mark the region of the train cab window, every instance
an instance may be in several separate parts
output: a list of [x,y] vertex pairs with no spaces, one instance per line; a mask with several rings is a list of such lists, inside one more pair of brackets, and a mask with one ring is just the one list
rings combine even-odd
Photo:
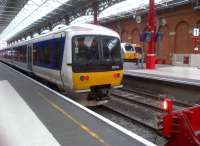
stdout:
[[142,48],[140,47],[135,47],[137,53],[142,53]]
[[132,45],[127,45],[129,44],[125,45],[125,50],[128,51],[134,51],[134,49]]
[[72,64],[72,68],[74,72],[81,72],[100,71],[118,69],[122,69],[123,65],[122,67],[123,61],[121,55],[121,49],[120,42],[118,38],[109,36],[89,35],[84,35],[82,36],[74,36],[72,39],[72,52],[73,56],[72,60],[73,60]]
[[73,48],[74,54],[74,61],[77,62],[86,63],[95,61],[99,59],[99,47],[98,38],[94,36],[78,36],[80,37],[75,37],[73,42],[74,50]]
[[103,50],[103,58],[107,60],[108,62],[109,60],[116,61],[120,61],[121,59],[121,48],[119,39],[112,37],[103,37],[102,40],[103,48],[102,52]]

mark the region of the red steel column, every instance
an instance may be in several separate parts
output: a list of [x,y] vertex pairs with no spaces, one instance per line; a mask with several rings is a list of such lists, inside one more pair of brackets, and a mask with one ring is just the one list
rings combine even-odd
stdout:
[[146,69],[155,69],[156,65],[155,66],[156,62],[156,58],[154,53],[155,49],[155,36],[156,26],[155,11],[155,5],[154,0],[150,0],[149,3],[149,11],[148,26],[148,31],[151,33],[151,37],[148,47],[146,59]]
[[93,17],[93,23],[97,25],[98,24],[97,15],[97,3],[94,3],[93,6],[93,12],[94,10]]

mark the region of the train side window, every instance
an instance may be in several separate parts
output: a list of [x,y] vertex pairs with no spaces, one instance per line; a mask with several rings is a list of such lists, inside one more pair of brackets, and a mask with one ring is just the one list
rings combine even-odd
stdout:
[[38,60],[37,53],[37,48],[35,47],[37,47],[34,43],[33,46],[33,51],[32,49],[33,57],[33,64],[36,65],[37,65]]
[[13,55],[11,55],[14,60],[16,61],[25,63],[27,58],[27,53],[26,46],[18,46],[20,47],[16,47],[12,49],[11,54]]
[[52,57],[52,62],[54,65],[56,69],[60,69],[62,64],[63,54],[64,46],[65,42],[65,38],[58,38],[54,40],[53,43],[53,47],[52,45],[53,50]]
[[59,39],[54,39],[46,41],[40,42],[33,44],[33,64],[36,65],[52,69],[60,69],[61,65],[63,49],[64,49],[64,41],[62,41],[66,39],[62,38],[60,41],[60,37]]
[[142,48],[140,47],[135,47],[137,53],[142,53]]
[[48,66],[50,63],[51,52],[51,48],[49,48],[48,44],[45,40],[45,42],[40,42],[33,45],[33,57],[34,55],[33,60],[34,58],[33,63],[35,65],[46,67],[48,67]]
[[22,62],[26,62],[27,55],[27,51],[26,46],[21,46],[19,49],[19,61]]

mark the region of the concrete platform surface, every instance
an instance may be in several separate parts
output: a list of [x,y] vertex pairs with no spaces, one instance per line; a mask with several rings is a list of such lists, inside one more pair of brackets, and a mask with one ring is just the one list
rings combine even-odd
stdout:
[[151,146],[155,146],[154,144],[133,133],[97,114],[75,102],[64,96],[35,81],[12,69],[4,64],[0,63],[0,135],[0,145],[7,146],[83,146],[142,146],[146,145]]
[[125,73],[126,75],[142,77],[147,78],[161,80],[173,82],[185,84],[195,85],[200,86],[200,69],[199,69],[195,67],[186,67],[180,66],[162,65],[157,65],[157,67],[155,70],[139,69],[137,67],[134,63],[125,63]]

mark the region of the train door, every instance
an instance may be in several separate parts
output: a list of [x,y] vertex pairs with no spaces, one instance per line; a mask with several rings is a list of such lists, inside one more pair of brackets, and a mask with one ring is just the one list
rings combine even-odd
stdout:
[[30,44],[27,46],[27,55],[28,53],[27,57],[28,55],[27,60],[28,70],[32,70],[32,46],[34,45]]

